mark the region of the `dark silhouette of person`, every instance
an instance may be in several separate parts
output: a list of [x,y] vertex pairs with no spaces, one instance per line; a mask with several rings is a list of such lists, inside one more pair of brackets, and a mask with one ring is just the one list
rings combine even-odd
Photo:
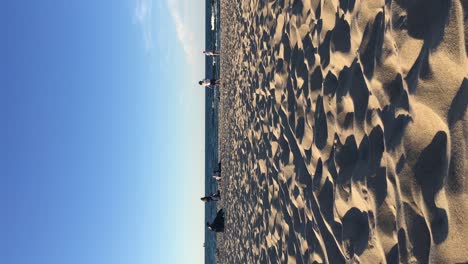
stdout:
[[207,223],[208,229],[215,232],[224,232],[224,213],[223,209],[220,209],[217,213],[216,217],[215,218],[212,222],[211,225],[208,221]]
[[213,177],[216,181],[220,181],[221,179],[221,162],[218,163],[218,167],[213,173]]
[[204,202],[219,201],[221,198],[219,189],[215,194],[212,193],[208,196],[203,197],[200,199]]

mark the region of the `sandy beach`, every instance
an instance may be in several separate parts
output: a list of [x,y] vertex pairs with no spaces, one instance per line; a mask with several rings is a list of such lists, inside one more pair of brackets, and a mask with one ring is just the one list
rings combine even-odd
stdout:
[[218,236],[218,263],[468,263],[467,149],[468,132],[466,108],[468,100],[467,20],[468,0],[425,0],[397,1],[343,0],[222,0],[221,5],[221,75],[224,84],[220,89],[219,124],[219,155],[223,165],[223,178],[219,187],[224,197],[217,207],[224,207],[226,216],[225,233]]

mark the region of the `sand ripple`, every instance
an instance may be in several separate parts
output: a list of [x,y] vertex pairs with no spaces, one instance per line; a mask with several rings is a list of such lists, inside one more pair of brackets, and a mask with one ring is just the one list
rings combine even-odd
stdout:
[[219,243],[220,251],[218,262],[225,263],[452,263],[468,261],[467,231],[466,158],[468,134],[466,109],[468,100],[468,66],[466,50],[467,18],[467,1],[436,1],[292,0],[222,0],[222,51],[221,72],[224,84],[221,90],[220,135],[224,178],[221,186],[226,214],[226,231]]

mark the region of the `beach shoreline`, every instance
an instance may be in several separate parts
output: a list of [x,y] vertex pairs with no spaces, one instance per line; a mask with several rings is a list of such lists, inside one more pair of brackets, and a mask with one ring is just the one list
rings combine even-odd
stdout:
[[[213,173],[217,168],[219,160],[218,128],[219,124],[219,87],[205,88],[205,192],[204,196],[214,193],[218,190],[218,184],[213,178]],[[206,7],[205,24],[205,50],[213,51],[220,49],[220,23],[219,16],[220,2],[217,0],[205,0]],[[208,264],[218,263],[216,259],[217,245],[217,234],[205,228],[205,238],[204,247],[205,263]],[[219,78],[220,72],[220,60],[219,56],[206,56],[205,61],[205,79],[214,79]],[[214,202],[209,203],[205,203],[205,222],[211,222],[215,217],[219,206]]]

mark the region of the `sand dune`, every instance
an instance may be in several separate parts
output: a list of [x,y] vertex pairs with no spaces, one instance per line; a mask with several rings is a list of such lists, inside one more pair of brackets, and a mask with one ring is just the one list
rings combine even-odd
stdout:
[[220,122],[221,155],[224,173],[221,188],[226,215],[226,231],[220,239],[218,263],[468,263],[467,223],[468,201],[466,184],[468,128],[467,124],[468,80],[467,40],[468,32],[468,0],[400,0],[396,1],[322,0],[235,0],[222,2],[222,44],[221,75],[225,81],[221,91]]

